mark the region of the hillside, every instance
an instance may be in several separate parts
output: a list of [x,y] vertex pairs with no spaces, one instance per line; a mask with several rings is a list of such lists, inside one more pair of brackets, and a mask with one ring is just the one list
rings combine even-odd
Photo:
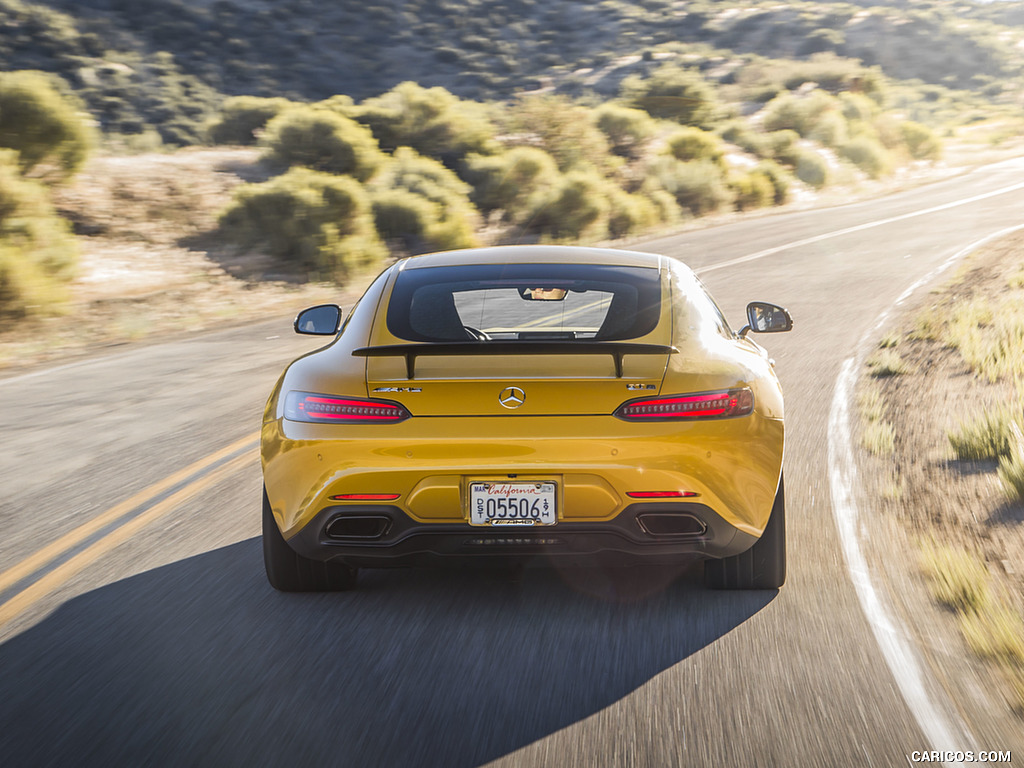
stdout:
[[224,95],[282,96],[308,101],[345,93],[358,100],[381,93],[406,79],[444,88],[465,99],[502,100],[518,92],[553,86],[572,95],[614,95],[624,75],[648,72],[655,53],[667,50],[688,53],[690,60],[729,83],[735,69],[760,57],[802,59],[825,51],[880,67],[888,77],[983,93],[988,100],[1009,102],[1021,87],[1023,12],[1017,3],[977,4],[939,0],[874,3],[792,2],[786,4],[699,0],[605,0],[381,0],[370,5],[352,0],[323,3],[303,0],[0,0],[0,70],[39,69],[60,74],[85,100],[106,131],[137,136],[155,127],[165,143],[186,144],[200,140],[202,122]]

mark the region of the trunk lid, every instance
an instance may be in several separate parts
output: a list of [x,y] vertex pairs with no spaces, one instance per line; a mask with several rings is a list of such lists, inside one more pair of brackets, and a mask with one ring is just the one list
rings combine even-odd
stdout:
[[658,395],[672,349],[664,345],[604,342],[525,343],[471,342],[448,344],[404,344],[358,349],[355,354],[367,357],[367,387],[369,396],[401,402],[414,416],[480,416],[607,415],[631,397]]

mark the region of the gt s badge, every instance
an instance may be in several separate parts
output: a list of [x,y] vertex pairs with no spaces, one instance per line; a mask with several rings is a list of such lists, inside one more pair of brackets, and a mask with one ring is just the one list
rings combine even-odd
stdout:
[[643,390],[655,390],[657,385],[651,384],[626,384],[626,388],[630,391]]

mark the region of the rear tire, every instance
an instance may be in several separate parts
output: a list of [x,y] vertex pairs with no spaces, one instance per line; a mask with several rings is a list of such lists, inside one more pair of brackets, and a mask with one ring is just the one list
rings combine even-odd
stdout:
[[768,523],[760,539],[748,550],[734,556],[705,562],[704,571],[705,584],[708,588],[736,590],[759,589],[776,589],[784,585],[786,574],[785,500],[783,479],[780,475],[779,485]]
[[290,547],[281,534],[264,488],[263,499],[263,528],[262,535],[264,562],[268,580],[275,589],[286,592],[341,591],[353,589],[357,581],[357,569],[339,563],[317,561],[301,556]]

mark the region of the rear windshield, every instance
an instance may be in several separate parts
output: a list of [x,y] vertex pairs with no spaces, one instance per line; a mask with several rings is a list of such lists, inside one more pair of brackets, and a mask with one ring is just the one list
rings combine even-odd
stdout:
[[655,268],[596,265],[538,264],[472,265],[403,270],[397,278],[387,313],[387,325],[393,336],[416,341],[529,340],[619,340],[637,338],[652,331],[660,318],[659,271]]

